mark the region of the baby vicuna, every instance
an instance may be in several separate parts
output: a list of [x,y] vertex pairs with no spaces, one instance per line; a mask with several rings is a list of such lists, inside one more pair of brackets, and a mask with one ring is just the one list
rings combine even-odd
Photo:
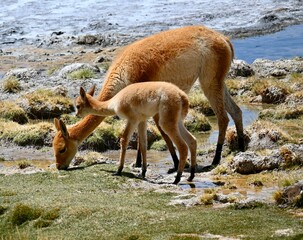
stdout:
[[180,181],[188,153],[188,148],[190,149],[191,157],[191,171],[188,181],[192,181],[195,175],[196,155],[196,151],[197,145],[195,137],[184,127],[183,121],[188,112],[189,102],[186,94],[176,86],[170,83],[164,82],[144,82],[132,84],[124,88],[108,101],[99,101],[93,98],[94,86],[87,94],[81,86],[80,91],[80,96],[76,98],[75,103],[77,110],[77,115],[83,117],[90,114],[104,116],[116,115],[127,120],[126,126],[120,140],[121,150],[119,168],[115,175],[121,175],[125,159],[125,155],[129,140],[134,131],[138,126],[139,146],[142,152],[143,161],[142,170],[142,176],[144,179],[147,169],[146,157],[147,145],[147,137],[146,132],[148,118],[157,115],[160,125],[163,130],[171,139],[179,151],[180,159],[176,178],[173,184],[177,184]]

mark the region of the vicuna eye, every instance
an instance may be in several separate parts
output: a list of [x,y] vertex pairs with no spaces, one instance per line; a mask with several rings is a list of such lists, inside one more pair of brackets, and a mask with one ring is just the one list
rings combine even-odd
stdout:
[[64,148],[60,150],[59,153],[62,154],[66,152],[67,148]]
[[76,108],[79,109],[80,109],[80,105],[77,105]]

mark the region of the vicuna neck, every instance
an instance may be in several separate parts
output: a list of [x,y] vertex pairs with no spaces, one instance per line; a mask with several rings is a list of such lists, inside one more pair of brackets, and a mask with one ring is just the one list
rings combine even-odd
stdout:
[[113,108],[109,107],[111,100],[105,101],[99,101],[95,99],[92,97],[88,97],[88,99],[90,106],[90,113],[95,115],[102,116],[110,116],[115,115],[115,112]]

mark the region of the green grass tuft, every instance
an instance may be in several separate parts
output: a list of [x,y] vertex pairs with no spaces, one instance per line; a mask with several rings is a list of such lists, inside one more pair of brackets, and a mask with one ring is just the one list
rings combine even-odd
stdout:
[[87,79],[96,77],[95,76],[95,75],[93,71],[88,69],[80,69],[78,70],[77,70],[68,74],[68,78],[74,80]]
[[21,89],[21,87],[20,83],[17,78],[13,77],[11,77],[7,79],[3,81],[3,82],[2,86],[4,91],[10,93],[16,93],[20,91]]
[[24,204],[18,203],[13,209],[9,218],[9,222],[13,225],[18,226],[28,221],[34,220],[40,217],[42,213],[42,210],[39,208],[35,208]]

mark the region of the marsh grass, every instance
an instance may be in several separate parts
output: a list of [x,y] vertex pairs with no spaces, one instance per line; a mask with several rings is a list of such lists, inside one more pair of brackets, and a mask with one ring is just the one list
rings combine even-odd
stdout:
[[[272,207],[266,207],[262,206],[241,210],[225,208],[217,209],[206,207],[202,205],[190,207],[168,205],[176,193],[165,191],[165,186],[160,185],[161,191],[156,191],[152,188],[132,188],[143,180],[130,178],[126,175],[115,177],[111,175],[117,166],[110,164],[101,164],[73,171],[40,173],[29,175],[17,175],[6,176],[0,175],[1,187],[2,191],[13,189],[17,195],[0,197],[0,205],[7,208],[0,217],[0,239],[19,239],[18,236],[22,236],[26,239],[134,239],[170,239],[183,234],[192,234],[196,235],[208,233],[229,237],[245,236],[242,239],[269,239],[277,229],[292,228],[295,234],[303,234],[301,222],[285,211]],[[212,191],[206,193],[212,195]]]
[[211,116],[215,115],[207,99],[200,89],[194,89],[190,92],[189,96],[190,108],[194,109],[194,110],[199,112],[202,113],[207,116]]
[[36,124],[30,124],[20,125],[14,122],[0,121],[0,139],[8,141],[11,141],[16,144],[20,146],[39,146],[50,145],[51,140],[54,127],[52,123],[46,122],[40,122]]
[[207,131],[211,130],[211,126],[205,115],[191,109],[190,110],[188,115],[185,119],[184,124],[187,129],[191,132]]
[[14,102],[4,101],[0,101],[0,118],[1,118],[9,120],[16,122],[20,124],[23,124],[28,122],[28,118],[25,111],[18,105]]
[[268,109],[262,110],[259,114],[259,118],[262,119],[294,119],[298,118],[303,115],[303,106],[300,105],[298,106],[291,107],[287,105],[281,105],[273,109]]
[[95,74],[92,70],[88,69],[87,69],[83,68],[85,69],[80,69],[72,72],[68,74],[67,78],[74,80],[78,80],[83,79],[81,80],[92,78],[96,77],[95,76]]
[[99,151],[105,151],[109,149],[119,149],[119,142],[120,126],[115,125],[111,125],[103,122],[93,133],[92,135],[85,140],[81,148],[88,149]]
[[31,93],[29,93],[23,96],[28,100],[28,101],[30,105],[38,105],[47,103],[52,105],[59,104],[64,106],[73,107],[73,105],[72,100],[68,98],[61,95],[56,94],[56,93],[49,89],[37,89],[37,90]]
[[156,141],[151,145],[150,149],[151,149],[159,151],[163,151],[167,150],[167,146],[165,141],[162,139],[158,140],[160,141]]
[[5,92],[12,93],[16,93],[20,91],[21,89],[21,85],[17,78],[15,77],[11,77],[3,81],[2,86],[2,87]]

